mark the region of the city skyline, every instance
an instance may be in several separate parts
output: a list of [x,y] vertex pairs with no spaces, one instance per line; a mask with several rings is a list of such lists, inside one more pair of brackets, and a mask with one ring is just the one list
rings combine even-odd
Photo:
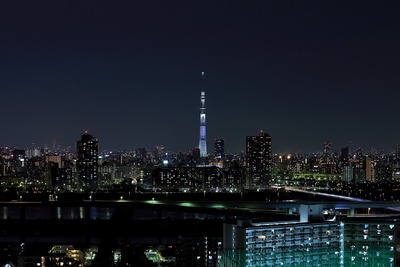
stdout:
[[[361,153],[364,155],[375,155],[392,154],[397,155],[399,152],[400,144],[396,144],[391,150],[380,150],[374,147],[369,148],[351,146],[352,144],[344,146],[332,146],[332,143],[328,140],[326,140],[322,143],[320,148],[310,152],[300,150],[296,151],[274,151],[272,146],[272,155],[285,155],[302,154],[307,155],[318,154],[322,155],[326,153],[326,144],[329,143],[330,147],[329,153],[340,155],[345,148],[351,156],[356,156],[357,153]],[[76,143],[80,140],[75,140],[74,144],[68,145],[58,143],[55,139],[53,141],[42,144],[33,143],[29,146],[23,147],[11,145],[12,146],[0,146],[1,149],[20,150],[26,150],[37,149],[46,151],[59,153],[60,152],[74,152],[78,149]],[[185,151],[175,151],[170,149],[162,144],[154,144],[148,147],[140,146],[130,149],[116,149],[101,147],[101,140],[94,134],[86,130],[81,133],[81,135],[87,134],[91,135],[99,141],[99,151],[102,153],[117,152],[132,152],[136,150],[144,149],[150,152],[151,151],[159,150],[161,146],[165,154],[176,153],[180,153],[189,154],[194,153],[194,149],[199,149],[198,145],[191,148]],[[215,156],[220,157],[221,149],[221,142],[225,144],[225,140],[224,138],[217,138],[210,142],[207,157],[211,157]],[[234,155],[235,154],[246,153],[246,149],[239,151],[225,151],[225,145],[224,146],[224,154]],[[249,135],[245,136],[245,139],[262,134],[264,130],[260,130],[257,134]]]
[[202,90],[201,72],[205,72],[204,90],[207,96],[207,136],[208,150],[212,151],[213,139],[225,139],[225,152],[232,153],[245,151],[246,136],[257,135],[261,129],[272,136],[272,152],[309,153],[321,151],[325,140],[331,141],[333,152],[350,145],[356,148],[392,151],[400,141],[400,126],[397,122],[397,100],[400,96],[399,61],[400,2],[351,1],[346,3],[311,1],[305,3],[256,1],[245,4],[241,1],[217,2],[158,1],[109,3],[100,1],[79,3],[46,1],[42,2],[22,1],[1,4],[0,80],[4,121],[0,137],[0,146],[27,148],[33,143],[39,146],[48,145],[55,141],[62,146],[74,147],[77,139],[86,130],[98,137],[100,148],[114,150],[133,150],[140,147],[151,148],[160,143],[169,151],[188,152],[199,144],[199,94]]

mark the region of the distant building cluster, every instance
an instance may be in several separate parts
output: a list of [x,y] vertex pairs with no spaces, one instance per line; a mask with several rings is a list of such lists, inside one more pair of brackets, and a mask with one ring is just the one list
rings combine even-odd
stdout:
[[316,185],[323,182],[332,181],[347,183],[356,183],[397,181],[400,177],[400,150],[399,146],[393,154],[365,154],[361,148],[351,152],[349,147],[342,148],[340,154],[332,151],[330,142],[324,142],[322,153],[308,154],[288,154],[272,153],[272,137],[262,130],[258,135],[246,136],[246,152],[237,154],[226,153],[224,139],[220,138],[214,140],[214,152],[202,157],[197,146],[189,153],[181,153],[166,152],[162,145],[156,145],[153,151],[142,147],[134,151],[99,151],[99,140],[86,131],[76,143],[76,149],[61,150],[54,146],[53,149],[32,147],[26,150],[7,147],[0,148],[0,175],[2,188],[22,188],[32,190],[91,191],[112,189],[128,183],[135,187],[135,190],[192,192],[196,191],[219,192],[239,192],[243,190],[261,190],[274,185]]
[[[273,153],[272,136],[262,130],[256,135],[245,136],[246,149],[244,153],[231,154],[226,152],[224,138],[215,138],[213,152],[209,153],[207,149],[205,92],[203,87],[200,96],[200,123],[199,144],[187,153],[166,152],[163,145],[156,145],[154,149],[139,148],[134,151],[99,151],[99,140],[86,131],[76,143],[76,148],[60,149],[54,142],[52,147],[32,147],[25,149],[6,147],[0,148],[0,175],[2,188],[20,188],[32,190],[90,191],[107,190],[129,185],[136,190],[194,192],[192,191],[229,192],[240,192],[244,190],[262,190],[273,185],[287,185],[314,186],[322,182],[333,181],[347,183],[356,183],[397,181],[400,177],[400,146],[396,146],[395,153],[382,155],[373,150],[366,154],[360,147],[354,151],[349,147],[342,148],[340,154],[333,151],[331,141],[324,142],[322,152],[313,154],[289,153]],[[204,72],[202,72],[202,82],[204,87]]]

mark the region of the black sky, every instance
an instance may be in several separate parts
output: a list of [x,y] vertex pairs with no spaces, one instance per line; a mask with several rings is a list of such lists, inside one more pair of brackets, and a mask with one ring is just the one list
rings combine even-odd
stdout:
[[101,148],[114,150],[119,149],[153,148],[157,144],[163,144],[167,150],[187,152],[198,145],[201,72],[205,71],[205,83],[207,115],[207,141],[209,153],[213,151],[213,139],[224,138],[227,152],[239,152],[245,150],[245,136],[257,135],[261,128],[272,136],[274,152],[321,152],[324,140],[330,140],[335,151],[347,146],[390,151],[400,142],[399,108],[400,86],[400,1],[151,1],[9,1],[0,3],[0,79],[2,115],[2,130],[0,134],[0,146],[30,147],[33,142],[36,146],[49,145],[54,141],[63,146],[74,146],[85,129],[99,138]]

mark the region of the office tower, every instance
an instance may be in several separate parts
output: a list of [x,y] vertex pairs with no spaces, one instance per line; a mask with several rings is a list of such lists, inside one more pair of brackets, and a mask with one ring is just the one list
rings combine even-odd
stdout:
[[325,141],[323,145],[323,152],[320,163],[320,172],[322,173],[329,174],[333,174],[335,171],[335,166],[334,162],[332,158],[333,155],[332,150],[332,145],[330,141]]
[[271,181],[272,169],[271,136],[261,130],[259,136],[246,136],[246,169],[247,173],[246,182],[246,186],[251,189],[256,189],[268,187]]
[[41,155],[41,153],[39,149],[37,148],[32,147],[30,148],[26,151],[26,155],[28,159],[30,159],[34,157],[40,157]]
[[94,190],[98,188],[98,177],[97,173],[98,163],[98,140],[86,131],[81,137],[81,141],[77,141],[77,168],[79,183],[80,187],[85,190]]
[[349,183],[354,181],[354,171],[353,166],[349,165],[344,165],[342,168],[342,180]]
[[323,155],[326,157],[330,157],[332,153],[332,145],[330,141],[326,141],[324,142],[323,151]]
[[365,161],[364,166],[365,164],[365,181],[368,182],[375,182],[375,175],[374,171],[373,162],[372,158],[368,156],[365,156],[364,161]]
[[215,139],[215,157],[219,159],[224,159],[224,139],[222,139],[218,138],[220,139]]
[[[199,141],[200,157],[207,157],[207,153],[206,136],[206,117],[205,98],[205,91],[201,91],[200,102],[201,100],[200,115],[200,136]],[[202,90],[204,90],[204,72],[202,72]]]

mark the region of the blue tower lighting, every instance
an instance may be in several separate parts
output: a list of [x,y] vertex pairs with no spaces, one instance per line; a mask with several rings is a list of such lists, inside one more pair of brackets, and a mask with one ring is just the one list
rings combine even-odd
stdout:
[[200,136],[199,143],[200,157],[207,157],[207,153],[206,136],[206,115],[205,100],[204,81],[204,72],[202,72],[202,89],[200,99],[201,103],[200,112]]

